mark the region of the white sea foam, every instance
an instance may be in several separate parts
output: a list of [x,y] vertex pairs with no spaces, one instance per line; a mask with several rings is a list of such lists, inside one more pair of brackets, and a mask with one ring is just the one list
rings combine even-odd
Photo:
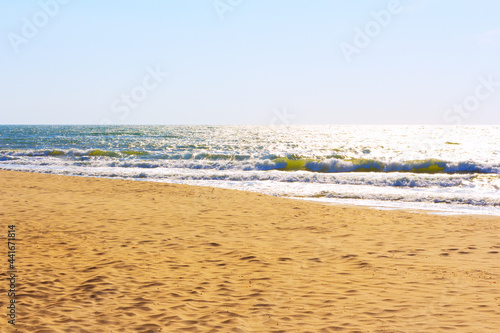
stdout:
[[405,208],[439,209],[443,211],[484,213],[500,215],[500,126],[448,127],[418,126],[214,126],[0,126],[0,168],[60,174],[121,178],[191,184],[248,190],[279,196],[334,202],[354,203]]

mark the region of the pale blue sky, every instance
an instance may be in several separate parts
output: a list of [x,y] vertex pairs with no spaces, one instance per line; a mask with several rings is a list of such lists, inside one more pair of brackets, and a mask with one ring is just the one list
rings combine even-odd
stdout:
[[[0,96],[1,124],[281,124],[500,124],[500,0],[401,0],[392,5],[391,1],[261,0],[190,0],[111,1],[25,0],[0,2]],[[359,33],[371,27],[368,45],[360,44]],[[357,49],[348,60],[341,49],[348,44]],[[378,24],[372,12],[378,12],[386,21]],[[152,78],[151,71],[169,72],[166,77],[161,73]]]

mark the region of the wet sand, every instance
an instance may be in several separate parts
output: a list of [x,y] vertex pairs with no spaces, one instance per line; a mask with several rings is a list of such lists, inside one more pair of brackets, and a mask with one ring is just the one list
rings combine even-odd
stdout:
[[[500,218],[476,216],[440,216],[431,214],[326,205],[279,198],[253,193],[204,187],[0,171],[1,270],[0,305],[4,314],[0,320],[0,332],[11,332],[339,332],[500,332]],[[8,325],[7,234],[7,225],[16,225],[16,326]]]

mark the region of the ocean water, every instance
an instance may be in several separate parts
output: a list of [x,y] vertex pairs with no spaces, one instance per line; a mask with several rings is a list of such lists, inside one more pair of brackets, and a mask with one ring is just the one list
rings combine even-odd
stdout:
[[297,126],[0,126],[0,169],[69,175],[117,178],[208,186],[253,191],[277,196],[344,204],[365,205],[382,208],[424,209],[445,213],[458,213],[500,215],[500,126]]

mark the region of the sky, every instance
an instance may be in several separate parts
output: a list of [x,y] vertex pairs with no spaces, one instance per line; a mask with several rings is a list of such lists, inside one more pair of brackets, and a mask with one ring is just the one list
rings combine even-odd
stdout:
[[178,125],[277,124],[500,124],[500,0],[358,0],[176,0],[121,1],[24,0],[0,2],[0,124],[173,124]]

